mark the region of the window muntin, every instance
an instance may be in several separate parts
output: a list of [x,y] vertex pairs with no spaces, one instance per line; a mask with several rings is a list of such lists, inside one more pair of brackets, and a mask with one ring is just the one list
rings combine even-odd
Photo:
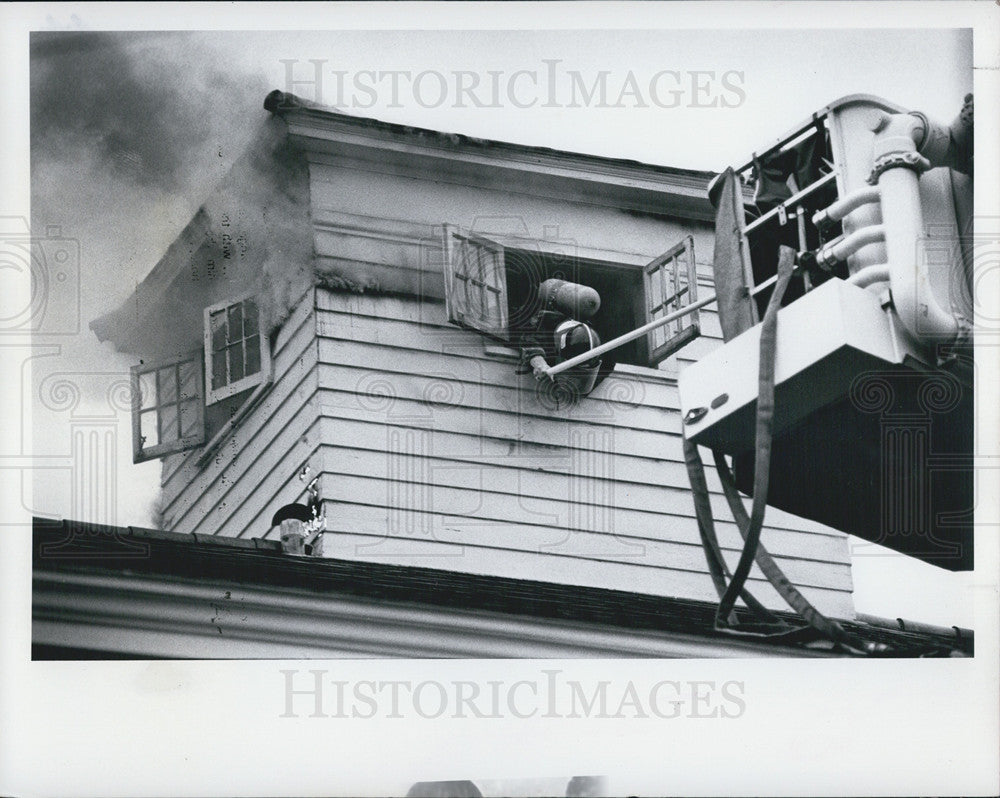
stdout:
[[506,275],[504,263],[504,247],[496,242],[472,234],[460,232],[455,226],[445,225],[445,239],[445,293],[449,322],[473,329],[504,341],[508,340],[507,294]]
[[253,294],[234,299],[205,308],[205,358],[206,404],[213,404],[264,382],[270,369],[270,355],[267,339],[261,327],[259,306]]
[[[449,323],[474,329],[517,347],[538,307],[537,286],[546,278],[557,278],[588,285],[601,295],[601,308],[588,322],[605,342],[696,301],[696,267],[693,238],[689,236],[643,268],[587,259],[567,254],[562,247],[555,253],[539,248],[525,248],[521,239],[518,247],[507,247],[478,235],[465,232],[452,225],[445,225],[445,296]],[[697,310],[612,352],[610,358],[618,362],[652,368],[700,334]]]
[[[689,236],[649,263],[644,269],[646,321],[653,321],[675,312],[697,301],[697,271],[694,252],[693,238]],[[651,331],[649,335],[649,364],[654,367],[700,334],[698,310],[694,311]]]
[[135,366],[131,372],[133,412],[133,461],[140,462],[196,447],[204,442],[205,435],[202,379],[200,352],[180,358]]

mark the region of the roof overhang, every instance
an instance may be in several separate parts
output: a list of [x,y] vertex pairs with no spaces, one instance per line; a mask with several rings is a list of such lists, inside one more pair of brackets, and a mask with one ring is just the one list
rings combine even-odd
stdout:
[[452,182],[645,213],[707,221],[714,219],[714,212],[708,200],[707,185],[714,173],[653,165],[625,159],[616,159],[478,138],[353,116],[329,109],[308,105],[295,96],[276,91],[269,94],[264,107],[285,120],[292,140],[314,162],[326,162],[438,181]]

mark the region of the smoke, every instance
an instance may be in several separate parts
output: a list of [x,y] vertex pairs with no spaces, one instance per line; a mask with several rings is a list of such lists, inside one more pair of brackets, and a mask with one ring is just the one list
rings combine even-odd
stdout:
[[[136,358],[117,354],[99,343],[88,322],[121,306],[191,220],[204,199],[244,151],[258,126],[269,116],[260,107],[269,85],[255,63],[236,64],[231,54],[239,51],[235,35],[222,33],[103,33],[33,33],[30,40],[31,227],[37,238],[52,234],[78,242],[79,301],[72,308],[79,316],[78,335],[59,338],[59,354],[36,364],[32,379],[39,383],[50,372],[126,374]],[[135,522],[149,517],[156,481],[151,472],[159,463],[124,467],[117,516]],[[36,406],[33,418],[35,451],[40,454],[64,452],[69,446],[66,417]],[[36,507],[45,512],[63,506],[65,486],[35,481]],[[82,394],[78,412],[98,416],[109,412],[103,389]],[[129,414],[120,414],[118,463],[131,462]]]
[[205,151],[212,137],[240,127],[240,119],[225,118],[226,112],[246,105],[251,95],[259,106],[265,82],[226,73],[203,45],[193,46],[199,37],[181,34],[58,33],[33,33],[30,44],[31,138],[33,160],[82,160],[111,180],[125,180],[141,186],[173,191],[184,190],[199,159],[191,154]]

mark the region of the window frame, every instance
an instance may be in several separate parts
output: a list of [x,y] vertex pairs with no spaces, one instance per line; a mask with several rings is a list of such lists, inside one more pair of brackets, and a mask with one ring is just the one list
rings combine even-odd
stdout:
[[[503,238],[506,244],[467,230],[457,225],[443,224],[444,287],[447,321],[454,325],[479,332],[488,338],[507,346],[514,346],[508,309],[509,299],[506,257],[508,250],[549,254],[546,239],[533,239],[520,236]],[[698,277],[693,235],[688,234],[663,253],[647,263],[623,263],[607,257],[587,258],[604,267],[641,271],[642,315],[634,320],[636,327],[653,320],[656,311],[672,312],[696,302]],[[503,267],[497,293],[499,308],[499,323],[494,325],[481,316],[473,319],[464,307],[467,301],[458,296],[458,281],[464,281],[463,293],[468,291],[468,280],[457,274],[458,248],[456,238],[493,252]],[[699,309],[669,324],[678,331],[656,346],[653,330],[646,337],[647,358],[645,363],[634,367],[661,371],[660,364],[700,335]],[[664,285],[668,269],[673,269],[672,280],[677,287],[671,294]],[[654,291],[653,280],[660,282],[660,292]],[[680,272],[680,257],[684,258],[685,270]],[[680,284],[681,273],[686,277],[686,283]],[[634,305],[629,312],[638,313]]]
[[[497,241],[469,232],[455,225],[444,224],[443,232],[445,302],[448,321],[452,324],[479,332],[498,341],[509,342],[510,336],[508,310],[508,294],[506,276],[505,247]],[[491,251],[499,260],[499,285],[494,287],[484,280],[477,281],[470,277],[462,274],[458,268],[458,248],[454,239],[461,239],[479,248]],[[496,299],[499,316],[495,325],[484,312],[475,317],[470,313],[469,288],[471,282],[478,282],[483,292],[496,291]],[[464,301],[458,297],[458,281],[464,281],[462,291],[465,295]]]
[[[648,263],[643,269],[644,308],[647,324],[657,318],[654,314],[662,309],[664,316],[697,302],[697,285],[698,279],[693,237],[689,235]],[[696,309],[666,326],[676,326],[677,331],[655,346],[654,329],[648,333],[649,367],[656,368],[670,356],[700,335],[699,309]],[[680,280],[679,257],[685,255],[686,275],[686,284],[681,287]],[[672,286],[668,284],[667,268],[672,268]],[[655,289],[654,282],[659,283],[659,293]],[[687,293],[687,301],[680,300]]]
[[[133,463],[139,463],[195,448],[204,443],[206,434],[203,372],[201,368],[202,352],[197,350],[185,354],[149,362],[142,362],[131,367],[130,376],[132,407],[132,427]],[[143,408],[140,386],[140,378],[146,374],[155,374],[172,366],[177,369],[182,363],[192,363],[195,380],[195,392],[193,398],[197,414],[196,433],[148,447],[142,446],[142,429],[141,416],[152,411],[156,415],[158,433],[160,428],[160,408],[168,405],[160,404],[158,377],[153,376],[157,383],[156,403],[150,408]],[[177,397],[173,403],[178,409],[178,433],[181,422],[180,405],[182,401],[180,380],[178,371],[175,375],[177,382]]]
[[212,389],[212,381],[214,350],[212,344],[211,314],[221,311],[225,311],[238,304],[242,304],[251,299],[257,299],[259,293],[251,291],[204,307],[203,316],[204,362],[204,403],[206,407],[262,384],[269,382],[272,362],[269,339],[261,322],[259,301],[256,302],[258,309],[258,331],[260,358],[260,370],[216,389]]

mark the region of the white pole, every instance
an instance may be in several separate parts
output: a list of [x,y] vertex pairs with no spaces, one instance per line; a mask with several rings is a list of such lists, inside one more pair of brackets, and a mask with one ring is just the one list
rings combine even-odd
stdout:
[[[641,337],[649,332],[710,304],[716,301],[716,295],[710,295],[663,317],[654,320],[644,325],[570,359],[560,363],[545,370],[545,375],[551,378],[560,373],[592,360],[596,357]],[[775,283],[778,275],[774,275],[761,283],[752,290],[751,295],[755,295]]]

